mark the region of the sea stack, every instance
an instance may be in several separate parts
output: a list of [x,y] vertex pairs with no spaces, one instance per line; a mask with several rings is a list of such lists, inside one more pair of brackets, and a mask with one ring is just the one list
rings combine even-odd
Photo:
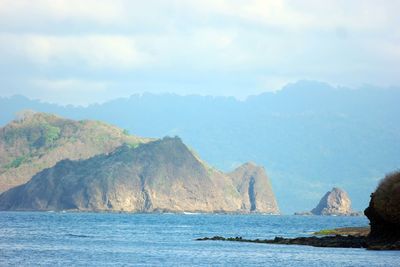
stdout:
[[339,188],[335,187],[332,190],[327,192],[322,198],[319,203],[315,208],[311,210],[311,213],[315,215],[352,215],[353,213],[351,207],[351,201],[347,193],[343,190]]
[[265,169],[261,166],[257,166],[256,164],[250,162],[242,165],[237,168],[232,172],[228,174],[232,179],[234,185],[241,196],[242,200],[243,198],[242,208],[251,212],[256,212],[273,211],[273,213],[279,213],[279,210],[274,193],[273,193],[271,184],[269,178],[267,177]]

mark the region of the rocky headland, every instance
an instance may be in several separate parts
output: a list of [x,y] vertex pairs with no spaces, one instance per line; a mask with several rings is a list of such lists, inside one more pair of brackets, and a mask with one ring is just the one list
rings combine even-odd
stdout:
[[61,160],[57,164],[38,173],[27,183],[13,188],[0,195],[0,210],[67,210],[90,211],[159,212],[223,212],[244,213],[255,212],[277,214],[279,209],[268,178],[263,168],[251,163],[244,164],[232,172],[227,174],[210,167],[188,148],[178,137],[172,138],[166,138],[137,145],[126,144],[121,146],[109,153],[99,155],[83,160]]
[[101,154],[111,152],[123,144],[129,144],[133,146],[148,142],[155,139],[138,137],[131,135],[126,131],[117,127],[99,121],[85,120],[77,121],[63,118],[52,114],[29,111],[25,111],[20,113],[16,119],[5,126],[0,128],[0,193],[14,187],[28,182],[34,175],[47,168],[53,167],[57,162],[67,159],[73,160],[86,159]]

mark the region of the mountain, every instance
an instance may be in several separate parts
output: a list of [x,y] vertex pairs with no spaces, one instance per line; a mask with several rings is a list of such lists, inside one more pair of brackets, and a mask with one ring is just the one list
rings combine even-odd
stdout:
[[118,128],[98,121],[76,121],[62,118],[51,114],[31,112],[27,111],[20,114],[18,119],[13,121],[4,127],[0,128],[0,192],[4,191],[10,188],[27,182],[33,175],[46,168],[52,167],[59,161],[65,159],[86,159],[95,155],[110,152],[123,143],[127,143],[134,146],[144,142],[148,142],[150,139],[133,136]]
[[374,191],[377,179],[400,166],[400,126],[398,119],[400,112],[400,88],[363,87],[358,89],[335,87],[323,83],[311,81],[301,81],[286,86],[277,92],[269,92],[249,97],[241,101],[231,97],[181,96],[168,94],[158,95],[146,94],[117,99],[101,104],[94,104],[87,107],[61,106],[28,99],[21,96],[0,99],[0,125],[8,123],[13,118],[15,113],[23,109],[33,109],[38,111],[55,113],[73,119],[95,119],[111,123],[138,135],[157,137],[178,135],[192,148],[201,154],[204,160],[221,170],[228,171],[237,167],[242,162],[251,161],[266,167],[273,180],[273,187],[283,212],[289,213],[315,205],[328,188],[335,186],[343,188],[351,195],[354,209],[361,210],[368,206],[370,192]]
[[54,167],[46,169],[36,175],[27,183],[11,189],[0,195],[0,210],[78,210],[146,212],[163,212],[167,211],[180,212],[262,212],[275,214],[279,212],[277,204],[264,169],[251,164],[246,164],[229,174],[225,174],[208,166],[186,147],[179,138],[165,138],[136,146],[123,145],[110,153],[95,156],[85,160],[63,160],[57,163]]
[[347,193],[343,190],[335,187],[330,191],[327,192],[322,198],[319,203],[311,212],[312,214],[317,215],[348,215],[352,214],[351,201]]

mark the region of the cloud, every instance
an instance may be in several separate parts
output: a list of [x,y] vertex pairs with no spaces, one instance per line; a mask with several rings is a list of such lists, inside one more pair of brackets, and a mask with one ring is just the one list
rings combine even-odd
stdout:
[[24,58],[32,63],[43,66],[54,67],[59,65],[81,68],[82,64],[92,69],[100,69],[105,68],[122,69],[133,68],[142,65],[151,60],[151,56],[139,51],[134,38],[125,36],[97,35],[73,36],[53,36],[29,34],[25,35],[13,35],[8,34],[4,35],[0,35],[0,41],[4,52],[8,54],[13,53],[15,57],[19,57]]
[[72,79],[68,79],[66,80],[33,80],[32,85],[47,91],[48,92],[58,93],[67,90],[77,92],[89,92],[98,93],[102,91],[106,90],[107,86],[106,83],[102,82],[85,81]]
[[63,98],[65,102],[63,103],[73,103],[77,105],[87,105],[91,103],[98,102],[102,102],[102,98],[101,95],[105,93],[109,93],[108,91],[112,84],[111,82],[103,81],[79,80],[75,79],[55,80],[47,80],[44,79],[40,80],[33,80],[28,82],[33,92],[29,93],[31,97],[38,97],[43,99],[43,95],[45,95],[44,100],[50,102],[59,103],[59,99]]
[[[3,18],[1,19],[18,25],[22,17],[25,21],[23,22],[31,22],[39,24],[43,22],[67,22],[70,20],[91,21],[102,24],[112,23],[119,19],[125,12],[123,5],[123,2],[116,0],[111,1],[103,0],[87,0],[83,1],[77,0],[37,0],[33,1],[27,0],[21,0],[17,1],[9,0],[0,0],[0,16]],[[26,23],[22,23],[27,27]]]
[[[274,90],[288,82],[293,82],[298,79],[312,79],[354,87],[367,83],[383,85],[400,85],[400,18],[397,13],[400,8],[400,2],[385,0],[378,2],[371,0],[342,1],[292,0],[204,0],[200,1],[168,0],[143,1],[113,0],[84,1],[76,0],[0,0],[0,82],[13,90],[30,85],[37,92],[39,84],[34,85],[29,81],[107,81],[107,88],[112,87],[99,93],[104,99],[146,90],[152,92],[175,92],[191,94],[233,95],[240,98],[267,90]],[[59,89],[68,92],[67,87],[80,87],[77,83],[67,83]],[[41,82],[43,88],[51,85]]]
[[[163,30],[180,29],[189,27],[222,26],[230,26],[245,23],[252,23],[261,26],[273,27],[283,30],[306,30],[346,28],[350,30],[396,30],[395,23],[400,21],[396,13],[400,6],[400,2],[396,1],[385,0],[378,3],[374,0],[354,1],[344,1],[330,0],[326,1],[308,0],[304,1],[286,0],[200,0],[189,1],[183,0],[172,0],[168,1],[160,0],[150,1],[114,0],[33,0],[0,0],[0,29],[7,31],[8,29],[41,32],[48,32],[48,28],[60,29],[67,25],[76,25],[68,29],[69,33],[85,31],[116,31],[138,29],[135,27],[146,27],[145,31],[152,29]],[[85,28],[87,23],[92,28]]]

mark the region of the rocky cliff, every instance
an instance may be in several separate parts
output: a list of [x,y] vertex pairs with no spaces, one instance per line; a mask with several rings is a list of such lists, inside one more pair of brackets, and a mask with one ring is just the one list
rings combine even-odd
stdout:
[[164,211],[217,212],[254,212],[275,213],[279,212],[269,181],[263,169],[252,164],[246,164],[229,174],[225,174],[206,165],[185,146],[179,138],[166,138],[135,146],[123,145],[111,153],[99,155],[85,160],[62,160],[53,167],[44,170],[36,175],[27,183],[11,189],[0,195],[0,210],[60,210],[152,212]]
[[343,190],[336,187],[326,193],[315,208],[311,210],[311,213],[315,215],[349,215],[353,214],[351,207],[351,201],[347,193]]
[[125,131],[116,127],[97,121],[88,121],[90,120],[76,121],[62,118],[51,114],[30,112],[25,112],[18,115],[19,118],[13,121],[4,127],[0,128],[0,192],[4,191],[10,188],[27,182],[32,176],[46,168],[52,167],[59,161],[65,159],[86,159],[95,155],[110,152],[124,143],[128,143],[132,145],[137,145],[141,143],[150,141],[150,139],[142,138],[130,135]]
[[382,248],[382,243],[384,248],[400,249],[400,172],[398,171],[386,176],[380,183],[376,191],[371,196],[369,207],[365,210],[365,214],[370,221],[371,229],[369,239],[372,247]]
[[242,209],[247,210],[254,212],[263,212],[271,210],[278,211],[278,206],[269,180],[263,167],[255,165],[254,163],[246,163],[236,169],[232,172],[228,174],[232,179],[233,183],[241,197],[242,201]]

